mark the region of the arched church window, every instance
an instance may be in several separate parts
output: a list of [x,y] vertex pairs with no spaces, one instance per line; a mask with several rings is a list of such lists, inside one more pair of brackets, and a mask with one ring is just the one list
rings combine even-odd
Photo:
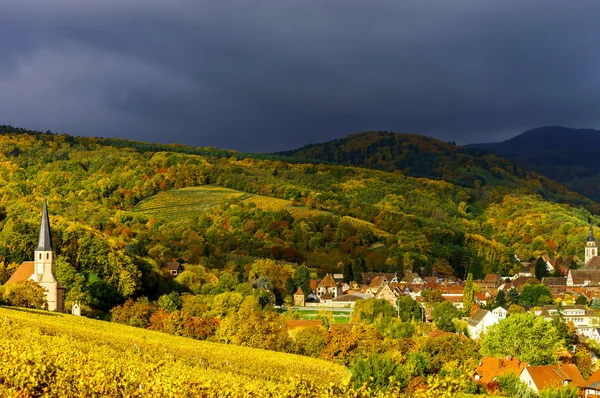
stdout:
[[46,259],[49,259],[49,253],[47,253]]

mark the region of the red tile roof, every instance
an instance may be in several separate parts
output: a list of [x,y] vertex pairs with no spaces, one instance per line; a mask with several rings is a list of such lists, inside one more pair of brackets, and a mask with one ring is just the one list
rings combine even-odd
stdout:
[[29,279],[34,272],[34,261],[26,261],[21,264],[10,278],[6,283],[15,283],[25,281]]
[[326,275],[321,281],[318,285],[318,287],[322,287],[326,288],[335,287],[337,286],[337,284],[331,274],[326,274]]
[[484,357],[474,373],[480,377],[478,381],[484,384],[491,383],[497,377],[506,373],[511,372],[518,376],[527,365],[527,362],[522,362],[517,358],[506,358]]
[[559,387],[563,386],[563,382],[566,381],[576,386],[582,386],[586,384],[577,367],[573,364],[562,364],[560,365],[532,366],[527,366],[526,368],[539,391],[551,387]]

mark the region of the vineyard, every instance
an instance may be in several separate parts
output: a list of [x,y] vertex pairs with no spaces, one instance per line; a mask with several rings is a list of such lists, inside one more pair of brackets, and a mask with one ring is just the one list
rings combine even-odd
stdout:
[[212,207],[240,198],[246,195],[245,193],[231,189],[207,185],[197,187],[187,188],[176,190],[164,191],[144,200],[137,204],[133,211],[152,217],[163,219],[174,220],[191,218],[196,217]]
[[0,396],[9,396],[153,396],[168,397],[191,396],[223,397],[246,396],[260,397],[309,396],[367,396],[368,390],[355,391],[349,387],[349,373],[346,368],[328,362],[295,355],[199,341],[126,326],[67,315],[28,310],[0,308]]
[[[196,217],[213,207],[236,199],[248,204],[254,204],[257,208],[268,211],[275,211],[286,210],[295,218],[308,218],[323,215],[332,215],[332,213],[302,206],[296,206],[289,200],[259,195],[253,195],[232,189],[209,185],[161,192],[138,203],[132,211],[141,213],[149,217],[172,220],[178,220]],[[377,235],[387,238],[390,234],[369,222],[348,216],[343,216],[342,220],[357,229],[370,230]]]

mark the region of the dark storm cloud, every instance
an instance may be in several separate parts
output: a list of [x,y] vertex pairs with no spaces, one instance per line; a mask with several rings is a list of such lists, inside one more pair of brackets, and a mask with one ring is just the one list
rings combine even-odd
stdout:
[[275,0],[263,1],[105,0],[99,3],[67,0],[4,0],[0,6],[0,124],[86,135],[117,136],[149,141],[174,142],[256,151],[288,149],[369,129],[381,129],[418,133],[463,143],[503,139],[533,127],[555,123],[577,127],[600,127],[599,26],[600,3],[596,1],[493,1],[471,0],[407,1]]

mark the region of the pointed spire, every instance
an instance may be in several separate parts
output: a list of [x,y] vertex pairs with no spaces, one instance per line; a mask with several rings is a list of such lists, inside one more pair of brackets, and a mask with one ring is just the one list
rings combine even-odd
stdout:
[[44,198],[43,213],[40,228],[38,247],[34,250],[39,251],[53,251],[52,246],[50,225],[48,213],[47,209],[46,198]]
[[586,239],[590,242],[595,242],[595,239],[593,233],[593,229],[591,217],[589,217],[589,228],[588,239]]

